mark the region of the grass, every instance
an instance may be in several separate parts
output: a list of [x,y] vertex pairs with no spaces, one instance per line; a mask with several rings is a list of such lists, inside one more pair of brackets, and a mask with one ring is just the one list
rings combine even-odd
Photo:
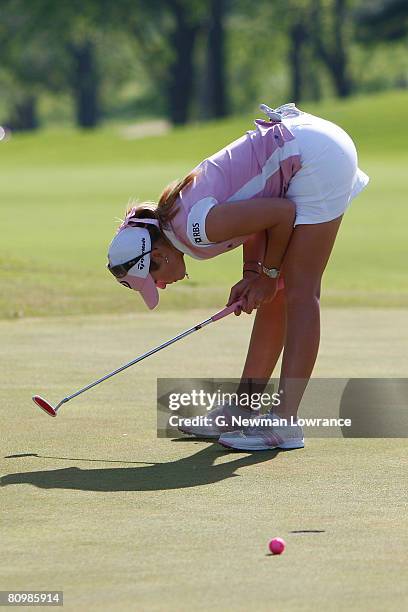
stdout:
[[[201,159],[251,127],[252,117],[239,117],[220,122],[174,130],[165,136],[134,141],[123,140],[112,127],[88,134],[66,129],[16,136],[0,145],[0,201],[3,231],[0,247],[0,319],[0,334],[0,415],[3,425],[1,459],[2,557],[0,589],[64,590],[64,607],[68,610],[248,610],[398,610],[404,608],[407,529],[402,495],[405,485],[406,441],[402,439],[307,439],[305,450],[285,453],[228,453],[212,443],[156,439],[156,377],[239,377],[253,317],[230,317],[184,340],[79,397],[63,408],[57,419],[49,419],[29,399],[36,392],[54,402],[210,315],[224,300],[240,268],[238,251],[205,263],[190,262],[191,281],[164,293],[161,310],[146,314],[137,297],[117,286],[104,269],[106,248],[129,197],[153,200],[166,182],[185,173]],[[359,147],[361,167],[373,177],[370,188],[355,202],[346,216],[325,281],[323,317],[323,336],[314,377],[406,377],[408,330],[407,311],[408,297],[406,266],[406,187],[407,93],[394,93],[307,108],[349,129]],[[286,538],[288,548],[280,558],[267,555],[267,542],[276,535]],[[185,311],[200,304],[201,310]]]
[[[54,420],[46,416],[29,400],[34,391],[54,401],[208,315],[206,309],[188,313],[172,312],[137,315],[61,317],[0,322],[1,352],[0,414],[3,425],[1,463],[2,533],[2,558],[0,589],[64,589],[64,608],[68,610],[219,610],[362,610],[403,610],[407,532],[402,493],[406,484],[406,440],[393,439],[308,439],[304,450],[281,453],[228,453],[212,443],[156,439],[155,404],[156,377],[238,377],[251,324],[251,317],[230,317],[183,341],[72,401]],[[405,376],[408,365],[406,346],[408,338],[407,314],[403,310],[335,309],[323,310],[324,337],[315,376]],[[288,548],[281,557],[269,557],[266,543],[276,535],[286,538]]]
[[[144,309],[137,297],[114,284],[104,268],[107,247],[129,198],[156,199],[162,187],[173,178],[182,176],[203,158],[251,128],[253,117],[237,117],[223,121],[173,130],[167,135],[132,141],[122,139],[114,128],[104,128],[94,133],[66,129],[45,131],[34,135],[16,135],[10,141],[0,143],[0,196],[3,232],[0,248],[0,278],[3,290],[0,296],[0,318],[91,313],[128,312]],[[358,146],[361,167],[372,176],[370,187],[353,204],[345,219],[325,281],[324,304],[332,305],[408,306],[408,278],[405,271],[404,248],[408,212],[405,204],[407,155],[405,147],[408,93],[398,92],[358,98],[343,102],[328,101],[318,107],[309,105],[305,109],[335,121],[350,132]],[[219,305],[224,302],[240,271],[240,251],[204,263],[188,262],[191,280],[166,291],[161,304],[164,309]]]

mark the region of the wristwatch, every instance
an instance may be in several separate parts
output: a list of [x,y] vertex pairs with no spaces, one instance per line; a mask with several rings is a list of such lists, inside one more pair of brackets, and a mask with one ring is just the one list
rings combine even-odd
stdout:
[[279,277],[280,271],[279,269],[272,267],[274,268],[268,268],[264,266],[262,266],[262,270],[264,274],[271,278],[275,279]]

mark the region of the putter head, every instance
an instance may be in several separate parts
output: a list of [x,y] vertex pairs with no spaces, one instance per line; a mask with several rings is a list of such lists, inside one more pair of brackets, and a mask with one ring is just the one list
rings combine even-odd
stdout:
[[32,398],[35,403],[50,416],[55,417],[57,416],[57,411],[44,399],[37,395],[36,395],[32,397]]

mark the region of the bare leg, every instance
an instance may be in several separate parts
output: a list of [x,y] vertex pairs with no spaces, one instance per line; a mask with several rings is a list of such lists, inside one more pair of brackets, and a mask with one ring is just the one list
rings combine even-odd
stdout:
[[238,390],[238,393],[247,393],[255,390],[254,385],[258,393],[263,391],[274,369],[282,351],[286,329],[286,313],[285,294],[284,290],[280,290],[273,301],[261,305],[257,311],[252,332],[246,360]]
[[279,388],[282,393],[281,406],[274,411],[286,417],[296,416],[298,407],[312,372],[317,355],[320,338],[320,296],[321,278],[330,256],[342,217],[327,223],[310,225],[299,225],[294,231],[285,259],[283,269],[285,289],[280,291],[272,302],[264,304],[258,309],[253,328],[247,356],[238,391],[247,393],[253,391],[262,392],[270,378],[285,344]]
[[287,328],[280,380],[281,404],[276,412],[285,417],[296,416],[300,402],[313,370],[318,351],[320,338],[320,306],[319,301],[321,278],[331,253],[342,217],[326,223],[310,225],[299,225],[295,229],[286,254],[283,269],[287,309]]

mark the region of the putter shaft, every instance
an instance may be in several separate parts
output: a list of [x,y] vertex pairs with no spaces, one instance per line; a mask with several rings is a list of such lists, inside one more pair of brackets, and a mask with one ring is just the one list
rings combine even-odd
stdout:
[[183,332],[177,336],[158,346],[150,350],[133,360],[111,372],[96,381],[93,382],[76,392],[60,401],[55,410],[57,410],[61,405],[108,379],[157,352],[185,337],[211,323],[214,319],[210,318],[201,323]]
[[50,403],[39,396],[34,396],[33,401],[49,414],[55,417],[59,408],[65,403],[126,369],[183,338],[213,322],[217,321],[234,312],[237,307],[240,306],[240,302],[237,302],[216,313],[211,317],[188,329],[171,339],[160,345],[150,350],[133,360],[120,367],[72,394],[62,399],[54,409]]

